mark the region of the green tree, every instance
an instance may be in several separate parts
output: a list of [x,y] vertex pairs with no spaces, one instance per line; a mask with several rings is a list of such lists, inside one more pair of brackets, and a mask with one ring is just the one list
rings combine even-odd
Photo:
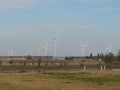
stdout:
[[40,58],[38,61],[38,66],[40,66],[42,62],[42,60]]
[[26,62],[25,63],[24,61],[23,66],[26,66]]
[[104,61],[107,63],[109,63],[113,62],[115,57],[113,53],[109,53],[104,56]]
[[117,60],[120,61],[120,50],[118,50]]
[[13,64],[14,62],[15,61],[11,60],[10,59],[9,64]]
[[0,67],[2,65],[2,61],[0,61]]

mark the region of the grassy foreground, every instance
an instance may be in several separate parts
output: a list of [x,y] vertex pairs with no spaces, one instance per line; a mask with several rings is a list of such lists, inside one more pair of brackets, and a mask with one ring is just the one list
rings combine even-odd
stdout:
[[98,71],[84,72],[75,72],[57,71],[56,72],[50,71],[41,71],[41,72],[23,73],[1,73],[0,76],[0,90],[102,90],[120,90],[120,72],[106,71],[102,71],[96,72]]

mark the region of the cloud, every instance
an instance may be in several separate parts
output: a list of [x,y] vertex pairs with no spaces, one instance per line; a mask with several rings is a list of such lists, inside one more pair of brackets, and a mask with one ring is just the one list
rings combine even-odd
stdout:
[[4,37],[4,36],[8,37],[17,33],[17,31],[12,29],[0,29],[0,37]]
[[21,29],[23,33],[24,32],[28,32],[28,31],[32,32],[47,31],[54,31],[52,32],[61,31],[63,32],[64,31],[68,31],[83,30],[87,30],[94,29],[99,27],[103,27],[107,25],[101,24],[87,24],[73,23],[64,23],[66,24],[60,23],[58,23],[54,24],[56,23],[50,24],[51,23],[47,24],[40,24],[38,25],[25,27],[23,30],[23,28]]
[[53,32],[59,31],[57,32],[62,31],[62,32],[65,31],[71,31],[80,30],[84,30],[93,29],[104,25],[100,24],[102,25],[98,24],[87,24],[73,23],[64,23],[66,24],[60,23],[47,23],[45,24],[31,25],[32,26],[19,27],[15,29],[3,29],[5,30],[1,29],[0,30],[0,35],[9,35],[7,36],[12,35],[14,35],[19,33],[23,33],[24,32],[25,33],[30,32],[30,33],[44,31],[50,32],[48,31]]
[[74,15],[70,15],[64,18],[71,20],[77,20],[81,19],[83,15],[81,14],[72,14]]
[[30,8],[34,6],[36,5],[34,4],[41,3],[49,3],[53,1],[54,0],[0,0],[0,10],[13,9],[25,9]]
[[77,0],[78,2],[85,3],[101,3],[99,2],[103,3],[108,2],[112,2],[114,0]]
[[96,8],[91,11],[96,12],[102,12],[109,13],[113,11],[119,11],[120,10],[119,6],[118,8],[110,7],[104,7],[100,8]]
[[21,34],[25,33],[23,34],[28,34],[29,31],[29,33],[33,33],[48,32],[70,32],[68,31],[72,32],[75,31],[90,30],[96,30],[98,28],[110,26],[107,24],[88,24],[74,23],[63,23],[65,24],[61,23],[46,23],[44,24],[30,25],[29,27],[29,25],[24,27],[20,27],[22,26],[15,28],[17,29],[13,28],[15,29],[3,29],[5,30],[1,29],[0,30],[0,35],[2,36],[7,35],[8,36],[20,34],[23,33]]

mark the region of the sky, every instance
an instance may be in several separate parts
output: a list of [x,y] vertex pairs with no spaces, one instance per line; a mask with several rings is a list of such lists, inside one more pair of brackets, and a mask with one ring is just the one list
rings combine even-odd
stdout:
[[25,55],[39,55],[39,47],[41,50],[41,55],[44,55],[44,52],[43,45],[45,41],[48,42],[49,46],[48,51],[48,55],[53,56],[54,54],[54,43],[53,38],[57,33],[59,45],[57,47],[57,56],[81,56],[81,50],[80,43],[83,42],[88,46],[85,49],[85,55],[90,55],[88,54],[93,53],[95,55],[98,53],[108,53],[108,50],[105,49],[108,48],[111,43],[112,45],[112,52],[116,54],[120,48],[120,41],[119,43],[120,35],[120,0],[0,0],[0,56],[4,56],[8,55],[8,51],[12,48],[14,52],[14,55],[18,56]]

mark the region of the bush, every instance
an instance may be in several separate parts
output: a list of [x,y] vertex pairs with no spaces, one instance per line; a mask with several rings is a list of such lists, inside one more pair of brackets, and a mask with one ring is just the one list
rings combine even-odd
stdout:
[[105,55],[104,59],[105,63],[109,63],[113,62],[115,58],[113,53],[109,53]]

